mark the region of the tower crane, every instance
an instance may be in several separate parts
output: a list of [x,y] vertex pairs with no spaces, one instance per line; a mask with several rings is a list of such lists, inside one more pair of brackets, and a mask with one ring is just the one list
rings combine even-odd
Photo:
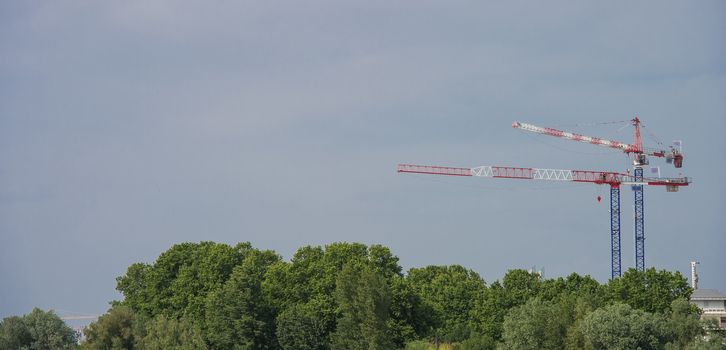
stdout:
[[514,122],[512,126],[521,130],[578,141],[621,150],[627,154],[633,154],[634,175],[615,172],[580,170],[549,169],[497,166],[479,166],[471,168],[401,164],[397,165],[397,172],[451,176],[471,176],[475,177],[576,182],[610,186],[611,278],[621,277],[621,238],[620,215],[620,185],[631,185],[634,191],[635,205],[635,235],[636,269],[642,272],[645,268],[644,255],[644,203],[643,186],[664,186],[668,192],[676,192],[680,187],[689,185],[691,181],[688,177],[668,178],[649,178],[643,176],[643,166],[648,164],[647,156],[663,157],[677,168],[682,168],[683,156],[681,151],[674,148],[666,150],[643,148],[640,133],[640,122],[637,117],[630,121],[635,127],[634,143],[630,144],[572,133],[518,122]]
[[643,148],[640,129],[641,125],[639,118],[636,117],[630,121],[634,127],[635,132],[633,144],[627,144],[622,142],[609,140],[567,132],[551,128],[537,126],[530,124],[517,122],[513,122],[512,127],[525,131],[542,134],[605,147],[620,149],[627,154],[634,154],[634,166],[641,167],[648,164],[647,155],[666,158],[667,163],[673,163],[676,168],[682,168],[683,156],[679,150],[673,147],[668,150],[649,148]]

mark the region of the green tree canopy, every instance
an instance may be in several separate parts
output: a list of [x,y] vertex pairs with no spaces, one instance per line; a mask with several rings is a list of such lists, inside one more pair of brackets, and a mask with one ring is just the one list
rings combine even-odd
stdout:
[[29,330],[22,317],[18,316],[11,316],[3,319],[0,323],[0,350],[20,349],[24,347],[29,347],[33,340]]
[[[338,242],[330,244],[324,247],[301,247],[295,254],[289,263],[280,263],[270,267],[265,276],[262,287],[266,300],[268,300],[279,314],[296,305],[303,305],[310,315],[314,315],[324,329],[322,338],[327,342],[331,333],[335,331],[339,314],[338,303],[335,298],[336,282],[344,266],[351,264],[366,266],[388,281],[401,276],[401,268],[398,264],[398,258],[390,252],[388,248],[378,245],[367,246],[363,244]],[[396,316],[405,317],[406,310]]]
[[342,316],[338,319],[336,331],[331,335],[333,350],[380,350],[393,349],[393,344],[389,338],[387,323],[389,317],[390,297],[390,291],[385,278],[380,271],[365,265],[350,263],[345,265],[338,277],[336,286],[335,295]]
[[144,336],[138,340],[138,348],[150,350],[154,349],[175,350],[206,350],[207,347],[203,340],[201,331],[193,324],[184,318],[177,319],[169,318],[163,315],[158,315],[147,323],[144,332]]
[[567,330],[573,319],[567,304],[560,304],[552,301],[548,302],[536,297],[529,300],[523,305],[511,309],[505,317],[503,325],[503,349],[533,350],[546,349],[563,349]]
[[422,268],[413,268],[408,271],[407,279],[413,288],[421,297],[428,307],[433,311],[433,315],[439,329],[438,333],[433,335],[447,341],[460,341],[469,337],[470,330],[470,314],[477,300],[481,298],[486,289],[486,285],[483,279],[475,272],[458,265],[449,266],[429,266]]
[[0,349],[5,350],[29,349],[40,350],[73,349],[77,347],[76,333],[69,327],[52,311],[43,311],[35,307],[31,312],[21,317],[15,316],[6,318],[0,321]]
[[473,300],[474,304],[470,313],[471,319],[471,328],[476,334],[496,340],[501,339],[502,333],[502,327],[505,316],[511,308],[524,304],[531,298],[538,295],[541,289],[540,275],[519,269],[514,269],[507,272],[504,277],[502,282],[496,281],[492,283],[489,287],[478,293]]
[[586,340],[593,349],[625,350],[630,349],[662,349],[668,341],[670,335],[666,321],[662,315],[649,313],[638,309],[634,309],[626,304],[617,303],[595,310],[585,318],[581,329]]
[[537,273],[533,273],[520,269],[514,269],[507,272],[502,281],[503,286],[509,300],[512,305],[520,305],[525,303],[530,298],[538,295],[541,288],[541,276]]
[[398,348],[403,348],[405,344],[413,340],[429,337],[433,332],[437,322],[431,305],[425,303],[422,297],[414,288],[411,281],[407,277],[395,275],[389,281],[391,296],[390,317],[388,326],[391,334],[391,339]]
[[594,279],[588,275],[582,276],[576,273],[572,273],[565,278],[560,277],[553,279],[548,279],[541,282],[538,295],[545,300],[551,300],[566,296],[582,297],[598,305],[602,304],[606,298],[606,288]]
[[207,302],[206,320],[207,328],[207,340],[212,348],[219,349],[274,349],[277,345],[275,337],[275,315],[273,307],[264,298],[261,287],[263,277],[269,267],[280,261],[279,256],[270,251],[251,251],[241,264],[234,268],[232,275],[222,288],[209,294]]
[[[487,285],[477,273],[458,265],[414,268],[402,275],[398,258],[385,246],[339,242],[320,247],[307,246],[299,248],[288,263],[273,252],[254,249],[248,242],[232,246],[210,242],[175,244],[152,264],[134,263],[116,282],[125,299],[88,330],[89,340],[83,346],[87,348],[177,347],[235,349],[342,349],[399,348],[430,343],[464,349],[491,349],[497,343],[506,348],[556,348],[575,349],[638,346],[681,348],[694,346],[703,332],[698,322],[698,312],[686,301],[691,291],[681,274],[652,269],[642,272],[631,270],[603,286],[591,277],[576,274],[550,279],[519,269],[508,271],[501,280]],[[0,344],[23,344],[31,335],[17,318],[4,321],[6,334],[0,337]],[[606,334],[619,334],[626,338],[619,342],[607,338]],[[161,340],[162,331],[171,335]],[[199,333],[205,344],[197,342]]]
[[187,315],[193,320],[203,321],[207,294],[219,288],[228,278],[235,266],[239,265],[252,249],[250,243],[240,243],[234,247],[224,244],[208,242],[184,243],[175,245],[160,255],[153,265],[132,264],[125,275],[117,278],[117,288],[124,296],[124,304],[147,316],[162,314],[175,318]]
[[276,323],[276,333],[278,341],[282,349],[287,350],[321,350],[326,349],[329,342],[325,333],[325,328],[320,316],[316,312],[316,308],[308,305],[296,304],[286,309],[277,316]]
[[131,308],[121,305],[116,305],[103,315],[95,322],[91,323],[84,331],[86,339],[82,344],[82,349],[95,350],[131,350],[136,349],[136,340],[135,333],[138,333],[136,329],[137,325],[136,316]]
[[672,301],[669,314],[667,322],[672,337],[671,346],[676,349],[684,349],[696,340],[698,336],[703,334],[704,330],[699,321],[700,317],[700,310],[694,305],[690,303],[685,299],[681,298]]
[[650,268],[644,271],[638,271],[632,268],[623,274],[621,278],[616,278],[610,281],[607,287],[608,296],[611,301],[616,302],[623,302],[635,308],[649,312],[664,312],[669,310],[672,302],[678,298],[682,298],[688,300],[692,292],[685,278],[678,271],[672,272],[664,270],[658,271],[654,268]]

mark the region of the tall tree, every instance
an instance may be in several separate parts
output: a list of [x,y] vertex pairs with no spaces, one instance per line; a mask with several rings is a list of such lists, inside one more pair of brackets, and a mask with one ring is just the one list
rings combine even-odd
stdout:
[[235,266],[239,265],[253,248],[249,243],[241,243],[232,248],[228,245],[211,242],[202,242],[198,243],[184,243],[175,245],[160,255],[153,265],[132,264],[125,275],[117,278],[117,288],[124,296],[124,304],[147,316],[162,314],[175,318],[186,316],[193,322],[198,324],[204,329],[204,313],[207,294],[217,289],[226,282]]
[[443,340],[453,342],[468,339],[470,332],[470,314],[476,302],[483,294],[486,289],[485,281],[475,272],[458,265],[449,266],[430,266],[410,269],[406,278],[414,289],[433,312],[433,316],[439,330],[430,336]]
[[670,308],[668,323],[672,337],[671,346],[678,349],[684,349],[690,344],[694,342],[699,335],[703,334],[704,331],[699,321],[700,317],[700,310],[694,305],[689,302],[685,299],[680,298],[673,301]]
[[139,349],[192,350],[206,350],[207,347],[203,340],[201,331],[193,324],[184,318],[176,319],[167,317],[163,315],[159,315],[147,323],[145,330],[145,335],[138,341]]
[[704,336],[695,337],[697,338],[684,349],[691,350],[726,350],[726,330],[721,329],[719,320],[716,318],[707,318],[702,321],[702,328],[704,332]]
[[657,312],[661,313],[669,310],[672,302],[678,298],[689,299],[692,291],[688,284],[686,279],[678,271],[672,272],[664,270],[658,271],[654,268],[650,268],[644,271],[638,271],[632,268],[623,274],[621,278],[616,278],[610,281],[607,287],[609,299],[614,302],[621,302],[626,303],[632,307],[649,312]]
[[493,282],[490,286],[472,298],[473,306],[470,313],[471,317],[471,327],[474,332],[480,336],[485,336],[495,340],[501,339],[502,335],[504,319],[511,308],[524,304],[531,298],[539,294],[542,286],[539,274],[529,272],[525,270],[517,269],[507,271],[501,283],[498,281]]
[[540,285],[538,295],[545,300],[553,300],[561,297],[565,295],[569,296],[582,297],[598,305],[602,305],[605,299],[606,290],[604,286],[588,275],[582,276],[576,273],[572,273],[565,278],[560,277],[553,279],[543,280]]
[[286,309],[277,316],[276,323],[276,333],[277,339],[282,349],[287,350],[322,350],[327,348],[328,340],[325,333],[325,327],[320,316],[312,306],[300,304],[296,304]]
[[14,316],[3,319],[0,323],[0,349],[25,349],[42,350],[73,349],[77,347],[77,341],[75,332],[70,328],[52,311],[43,311],[35,307],[31,312],[21,317]]
[[335,293],[341,315],[337,323],[336,331],[332,335],[332,350],[380,350],[393,349],[393,344],[389,338],[387,323],[389,317],[390,293],[385,277],[379,272],[366,265],[351,263],[344,266],[338,277]]
[[121,305],[116,305],[103,315],[96,321],[90,324],[84,331],[86,339],[82,344],[82,349],[95,350],[132,350],[137,348],[136,327],[142,326],[137,322],[135,313],[128,307]]
[[24,347],[28,347],[33,341],[32,337],[28,328],[24,322],[22,317],[18,316],[11,316],[3,319],[0,323],[0,350],[5,350],[20,349]]
[[478,334],[487,336],[494,340],[501,340],[502,327],[506,314],[511,307],[504,288],[499,281],[494,281],[481,295],[474,300],[474,304],[471,311],[471,326],[473,331]]
[[30,348],[36,350],[43,350],[68,349],[75,348],[77,344],[76,333],[70,328],[52,311],[45,312],[35,307],[31,312],[23,317],[32,339]]
[[422,297],[413,287],[411,281],[402,276],[396,275],[389,279],[391,294],[390,318],[388,324],[390,331],[391,339],[397,348],[404,348],[405,344],[413,340],[424,338],[432,334],[436,323],[434,316],[432,307],[428,304],[424,302]]
[[263,282],[263,291],[265,296],[279,313],[297,305],[301,305],[318,319],[324,330],[321,339],[327,342],[331,333],[336,329],[338,315],[338,304],[335,297],[336,282],[341,271],[345,265],[352,264],[364,265],[376,271],[386,279],[391,279],[397,276],[401,277],[401,268],[398,264],[398,258],[391,253],[389,249],[378,245],[367,246],[359,243],[336,242],[322,247],[301,247],[295,254],[289,263],[280,263],[270,267]]
[[506,294],[512,306],[525,304],[531,297],[537,296],[541,288],[541,276],[537,273],[533,273],[520,269],[514,269],[508,271],[503,278],[502,283]]
[[609,349],[616,350],[639,349],[662,349],[668,341],[670,336],[667,324],[662,314],[654,314],[633,308],[626,304],[617,303],[596,310],[589,314],[585,319],[581,328],[585,339],[593,349]]
[[537,350],[542,349],[564,349],[564,342],[568,326],[570,325],[572,317],[567,304],[543,301],[539,298],[532,298],[525,304],[511,309],[505,318],[503,325],[503,349]]
[[270,251],[252,251],[245,259],[243,263],[235,268],[231,276],[221,289],[210,294],[207,301],[206,320],[207,327],[206,338],[212,348],[219,349],[277,349],[277,344],[274,333],[275,312],[272,306],[264,298],[261,288],[263,277],[268,268],[280,260],[279,256]]
[[592,347],[588,341],[584,337],[582,330],[583,325],[588,314],[597,309],[600,304],[600,300],[593,302],[590,298],[579,296],[577,296],[574,303],[571,308],[572,322],[567,331],[567,335],[565,341],[565,349],[570,350],[592,349]]

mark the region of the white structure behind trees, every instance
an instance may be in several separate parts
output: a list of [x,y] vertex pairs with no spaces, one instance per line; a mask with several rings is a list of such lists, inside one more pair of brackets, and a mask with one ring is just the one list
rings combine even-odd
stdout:
[[698,289],[698,275],[696,269],[697,262],[691,262],[691,286],[694,290],[689,301],[697,306],[703,311],[702,318],[703,319],[709,318],[716,319],[722,329],[726,329],[726,294],[723,293],[715,289]]

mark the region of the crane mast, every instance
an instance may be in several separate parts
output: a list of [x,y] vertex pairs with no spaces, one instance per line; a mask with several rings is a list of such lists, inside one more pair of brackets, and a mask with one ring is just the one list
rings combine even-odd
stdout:
[[622,272],[621,249],[620,200],[620,185],[631,185],[634,193],[635,213],[634,225],[636,269],[642,272],[645,268],[644,197],[643,186],[664,186],[668,192],[676,192],[679,188],[690,184],[690,179],[686,177],[672,178],[648,178],[643,175],[643,166],[649,164],[646,156],[665,157],[668,163],[673,163],[676,168],[682,168],[683,157],[679,150],[672,148],[668,151],[643,148],[640,132],[640,121],[637,117],[630,121],[635,128],[634,139],[632,144],[592,137],[515,121],[511,126],[522,130],[621,150],[627,154],[632,154],[634,167],[633,175],[615,172],[582,170],[550,169],[501,166],[478,166],[473,168],[402,164],[397,165],[397,172],[434,175],[480,177],[489,178],[579,182],[610,186],[611,279],[620,277]]

